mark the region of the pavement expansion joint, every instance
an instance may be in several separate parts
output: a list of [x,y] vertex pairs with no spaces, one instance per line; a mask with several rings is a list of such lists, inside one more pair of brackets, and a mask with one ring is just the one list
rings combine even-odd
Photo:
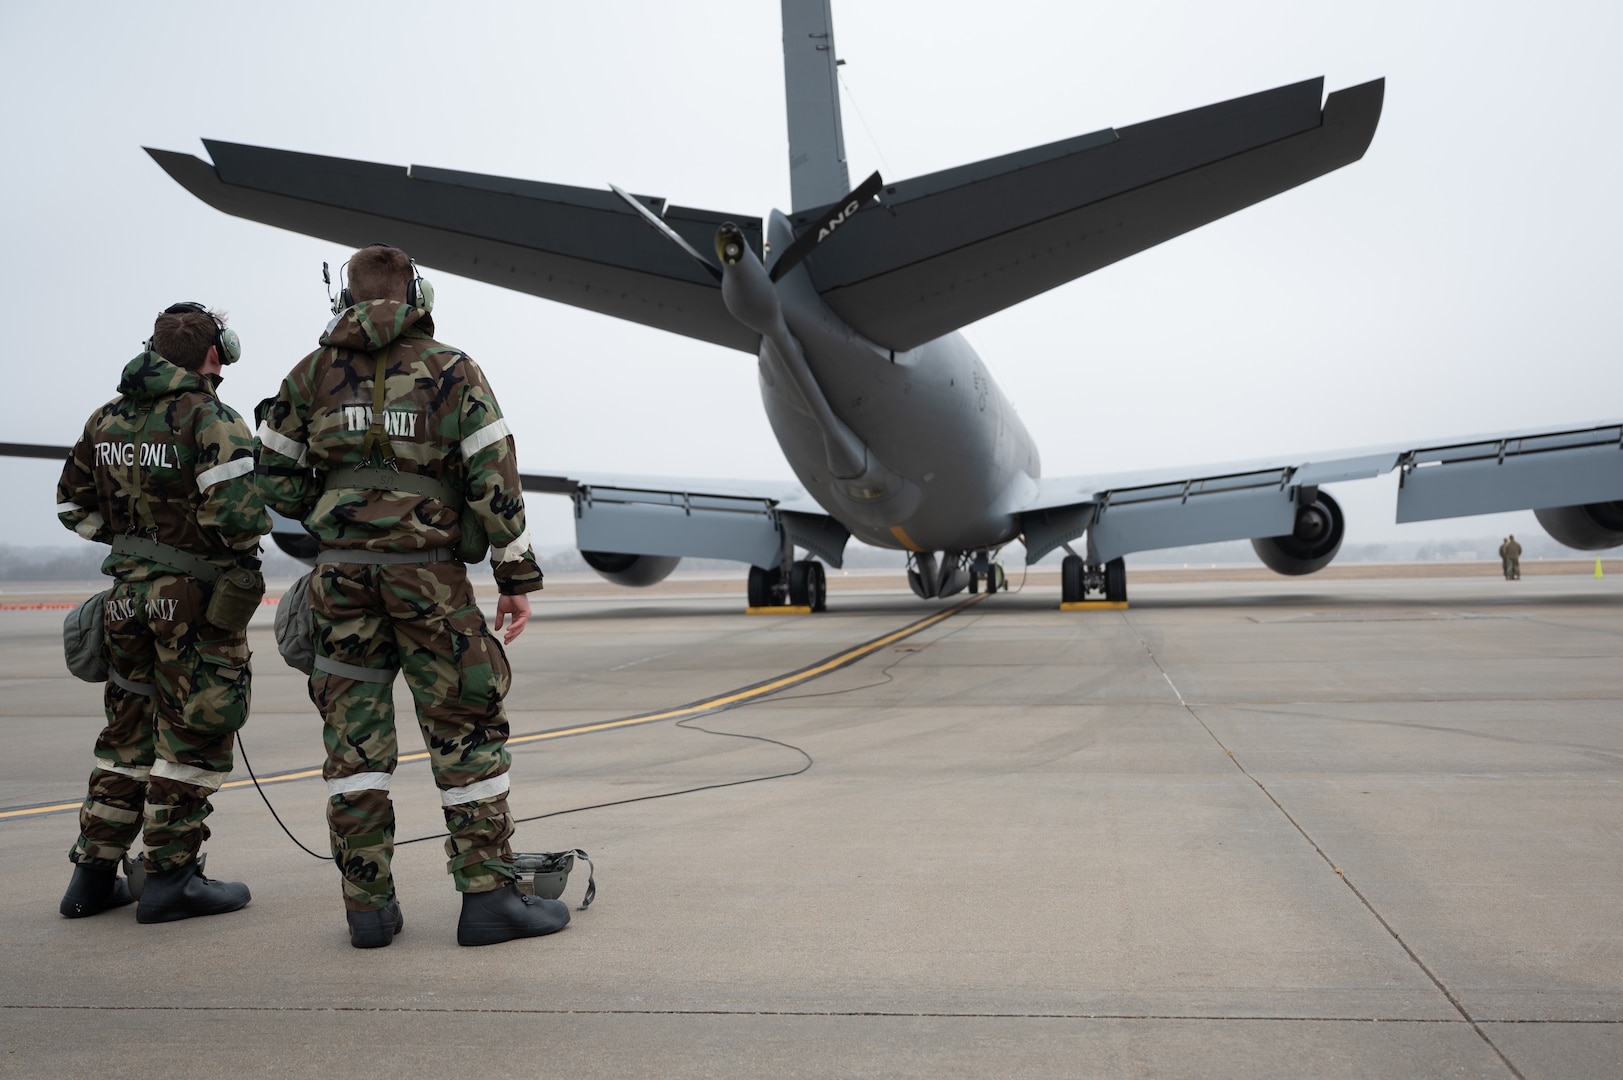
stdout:
[[178,1005],[34,1004],[13,1002],[0,1004],[0,1011],[47,1011],[204,1013],[217,1012],[258,1013],[383,1013],[437,1015],[491,1014],[547,1016],[659,1016],[862,1017],[908,1019],[958,1019],[1160,1021],[1259,1023],[1302,1023],[1391,1024],[1431,1026],[1475,1025],[1485,1023],[1531,1026],[1585,1024],[1597,1026],[1623,1026],[1623,1020],[1528,1019],[1483,1018],[1473,1022],[1461,1018],[1276,1014],[1237,1014],[1154,1012],[1082,1012],[1048,1011],[1006,1012],[923,1010],[842,1009],[832,1010],[802,1009],[633,1008],[438,1007],[362,1005],[244,1005],[222,1004]]
[[1123,617],[1125,622],[1150,660],[1176,695],[1181,706],[1225,754],[1235,768],[1261,792],[1328,866],[1433,985],[1460,1017],[1497,1057],[1507,1070],[1519,1080],[1523,1075],[1482,1027],[1480,1021],[1471,1015],[1456,995],[1382,914],[1295,817],[1283,805],[1261,780],[1250,772],[1234,753],[1186,700],[1148,642],[1129,618]]

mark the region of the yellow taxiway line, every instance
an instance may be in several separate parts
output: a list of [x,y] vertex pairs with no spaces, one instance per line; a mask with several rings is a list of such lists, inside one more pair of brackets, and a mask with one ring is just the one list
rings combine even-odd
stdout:
[[[696,716],[735,707],[817,678],[849,665],[889,645],[915,635],[956,614],[986,597],[979,595],[891,632],[793,672],[710,698],[672,709],[597,723],[508,737],[507,746]],[[82,801],[0,810],[0,821],[25,818],[80,809]],[[260,785],[316,778],[323,774],[320,767],[259,777]],[[426,750],[398,756],[398,764],[427,760],[430,756]],[[252,786],[252,778],[225,782],[220,791]]]

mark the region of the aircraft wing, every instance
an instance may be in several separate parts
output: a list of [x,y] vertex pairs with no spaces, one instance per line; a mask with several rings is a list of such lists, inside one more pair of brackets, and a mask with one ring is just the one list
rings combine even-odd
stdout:
[[[769,569],[779,565],[785,539],[812,552],[835,568],[841,567],[850,532],[818,506],[798,484],[779,481],[746,481],[635,476],[590,473],[546,474],[522,473],[519,481],[526,492],[567,495],[575,502],[576,548],[584,553],[624,556],[720,558],[739,561]],[[298,558],[313,559],[316,548],[298,523],[278,516],[274,538],[283,551]]]
[[1320,485],[1375,477],[1399,469],[1400,481],[1395,520],[1400,523],[1520,510],[1577,507],[1623,500],[1623,421],[1603,421],[1594,424],[1497,433],[1189,468],[1099,476],[1043,479],[1021,510],[1029,563],[1088,531],[1094,560],[1102,562],[1133,552],[1230,540],[1289,535],[1298,504],[1312,501]]
[[[770,568],[778,566],[785,539],[813,553],[838,569],[851,533],[818,505],[801,486],[792,482],[695,479],[597,474],[520,474],[526,492],[567,495],[575,500],[578,550],[626,555],[695,557],[730,559]],[[278,547],[295,558],[313,559],[317,548],[298,523],[276,513],[272,533]],[[0,442],[0,456],[66,461],[72,447]]]
[[[726,313],[717,281],[611,192],[417,166],[408,168],[206,140],[213,165],[188,154],[146,149],[169,175],[203,201],[225,213],[352,247],[385,240],[410,252],[421,265],[751,353],[757,352],[759,338]],[[700,252],[709,249],[722,222],[737,223],[760,253],[760,219],[666,205],[664,199],[638,198]]]
[[[1314,79],[1120,129],[1110,129],[886,186],[878,203],[861,208],[806,260],[812,280],[831,308],[867,338],[895,350],[913,347],[1362,158],[1375,132],[1383,101],[1384,79],[1323,95],[1323,79]],[[816,208],[791,217],[797,229],[820,219]]]
[[590,474],[541,476],[521,475],[524,490],[569,494],[575,501],[577,547],[580,551],[663,557],[675,556],[730,559],[766,568],[778,567],[785,541],[805,548],[835,568],[841,568],[849,531],[818,506],[799,484],[777,481],[741,481]]

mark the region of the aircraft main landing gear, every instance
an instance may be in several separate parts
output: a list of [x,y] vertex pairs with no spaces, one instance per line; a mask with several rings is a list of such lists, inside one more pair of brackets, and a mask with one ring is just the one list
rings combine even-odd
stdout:
[[775,608],[808,608],[813,612],[826,611],[826,573],[822,563],[809,559],[791,562],[786,573],[783,567],[765,568],[751,565],[748,580],[748,603],[750,611],[766,613]]
[[749,570],[748,585],[748,604],[750,608],[763,608],[780,604],[782,572],[779,568],[764,568],[752,565]]
[[978,552],[970,563],[968,591],[972,594],[979,592],[980,586],[984,581],[987,595],[991,595],[1007,589],[1007,582],[1004,567],[999,563],[992,562],[987,552]]
[[796,606],[808,606],[814,612],[820,612],[826,609],[826,577],[823,565],[815,560],[800,560],[792,564],[789,583],[789,604]]
[[1090,602],[1090,593],[1095,594],[1091,599],[1113,604],[1125,604],[1127,600],[1126,564],[1121,557],[1102,564],[1088,564],[1079,556],[1072,554],[1064,558],[1061,565],[1062,603],[1067,604]]

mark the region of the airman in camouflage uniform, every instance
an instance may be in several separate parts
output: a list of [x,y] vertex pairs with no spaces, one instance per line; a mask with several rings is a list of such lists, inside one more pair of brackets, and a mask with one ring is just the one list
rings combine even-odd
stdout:
[[[317,657],[308,690],[325,721],[329,825],[353,946],[386,947],[404,925],[390,870],[395,820],[389,792],[398,752],[390,685],[400,670],[411,690],[448,828],[448,869],[464,899],[458,942],[484,944],[553,932],[568,922],[568,906],[520,894],[515,887],[510,841],[508,725],[502,703],[511,683],[508,662],[477,604],[463,563],[454,554],[466,526],[487,532],[499,593],[495,625],[511,643],[530,616],[526,594],[543,586],[531,549],[512,438],[484,375],[472,358],[433,339],[432,295],[403,251],[376,244],[351,257],[343,305],[312,352],[296,366],[261,412],[260,482],[271,507],[302,522],[322,548],[310,588]],[[388,465],[366,475],[352,471],[370,462]]]
[[236,910],[250,901],[246,885],[210,881],[196,871],[199,848],[208,835],[209,798],[232,770],[234,737],[248,715],[251,674],[246,636],[212,626],[203,618],[213,578],[256,550],[270,523],[254,482],[254,441],[244,420],[216,396],[221,367],[241,353],[235,335],[197,304],[179,304],[160,314],[147,347],[124,368],[117,398],[93,412],[65,465],[56,494],[62,524],[89,540],[114,545],[101,570],[115,580],[104,609],[111,676],[105,690],[106,725],[97,740],[88,793],[80,813],[80,835],[69,855],[76,872],[59,910],[67,917],[83,917],[132,900],[117,867],[144,824],[147,883],[137,914],[139,922],[158,922]]

